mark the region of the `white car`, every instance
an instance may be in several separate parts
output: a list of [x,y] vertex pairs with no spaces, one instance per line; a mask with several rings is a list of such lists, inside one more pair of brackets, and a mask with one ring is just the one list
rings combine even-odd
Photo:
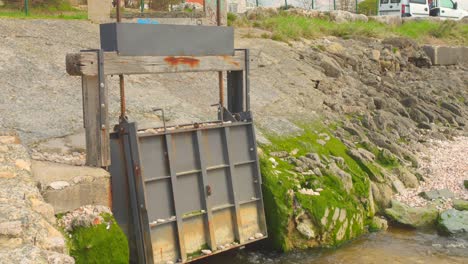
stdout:
[[379,0],[379,15],[396,15],[404,17],[422,17],[433,16],[450,19],[462,19],[468,16],[468,11],[462,9],[458,7],[458,2],[451,0]]
[[453,1],[454,0],[433,0],[431,4],[429,5],[430,7],[430,15],[440,17],[454,19],[459,19],[468,18],[468,11],[462,9],[458,7],[458,3]]
[[379,0],[379,15],[395,15],[405,17],[422,17],[429,16],[429,7],[428,0]]

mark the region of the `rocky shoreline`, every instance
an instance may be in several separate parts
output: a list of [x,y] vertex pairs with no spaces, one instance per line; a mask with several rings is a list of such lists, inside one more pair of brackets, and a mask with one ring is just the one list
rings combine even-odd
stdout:
[[425,173],[417,188],[412,188],[404,189],[399,193],[394,196],[395,200],[392,200],[392,207],[385,210],[387,217],[396,222],[416,228],[437,228],[440,233],[465,239],[468,239],[468,188],[467,184],[468,174],[468,161],[467,157],[468,149],[468,137],[459,137],[449,141],[432,140],[428,142],[429,147],[426,152],[421,154],[421,170]]
[[468,137],[458,137],[451,141],[432,140],[427,143],[429,146],[428,150],[420,154],[420,170],[426,173],[417,188],[410,188],[406,189],[401,193],[395,194],[395,199],[399,201],[407,204],[412,207],[423,207],[432,202],[434,196],[423,198],[425,192],[445,190],[445,195],[441,193],[440,198],[444,198],[442,205],[438,209],[448,209],[453,207],[453,200],[459,199],[464,200],[468,200],[468,189],[464,186],[464,182],[468,179]]

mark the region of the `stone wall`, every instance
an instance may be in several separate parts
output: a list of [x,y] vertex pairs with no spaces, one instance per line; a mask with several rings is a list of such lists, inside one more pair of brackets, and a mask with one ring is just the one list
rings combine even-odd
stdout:
[[53,207],[44,201],[31,174],[31,163],[29,155],[24,147],[15,135],[7,134],[0,134],[0,263],[40,263],[69,264],[74,263],[74,259],[68,255],[64,238],[61,233],[55,228],[56,220]]

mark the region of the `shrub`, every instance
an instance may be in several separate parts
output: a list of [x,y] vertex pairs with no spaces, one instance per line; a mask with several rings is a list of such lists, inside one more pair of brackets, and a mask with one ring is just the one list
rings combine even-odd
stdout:
[[377,15],[377,1],[379,0],[364,0],[358,4],[358,12],[365,15],[369,16],[373,15]]

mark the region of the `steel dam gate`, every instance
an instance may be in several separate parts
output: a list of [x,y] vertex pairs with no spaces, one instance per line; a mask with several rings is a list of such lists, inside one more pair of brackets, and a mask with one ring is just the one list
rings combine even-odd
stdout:
[[[132,263],[179,263],[188,262],[266,238],[267,234],[261,188],[262,184],[252,115],[250,109],[249,50],[234,50],[234,39],[232,27],[216,27],[163,25],[146,25],[113,23],[101,25],[101,49],[67,55],[67,71],[72,75],[81,75],[83,79],[83,101],[87,146],[87,164],[106,168],[110,171],[112,196],[110,200],[115,218],[128,237]],[[158,127],[139,130],[136,122],[130,122],[125,113],[124,74],[146,74],[209,71],[227,72],[226,96],[220,77],[220,101],[216,104],[218,119],[210,122]],[[120,74],[121,110],[120,122],[110,131],[108,121],[106,75]],[[210,39],[222,40],[223,45],[218,45]],[[164,123],[164,110],[154,109],[162,112],[162,119]],[[133,45],[144,41],[146,45]],[[225,106],[224,97],[228,100]]]

